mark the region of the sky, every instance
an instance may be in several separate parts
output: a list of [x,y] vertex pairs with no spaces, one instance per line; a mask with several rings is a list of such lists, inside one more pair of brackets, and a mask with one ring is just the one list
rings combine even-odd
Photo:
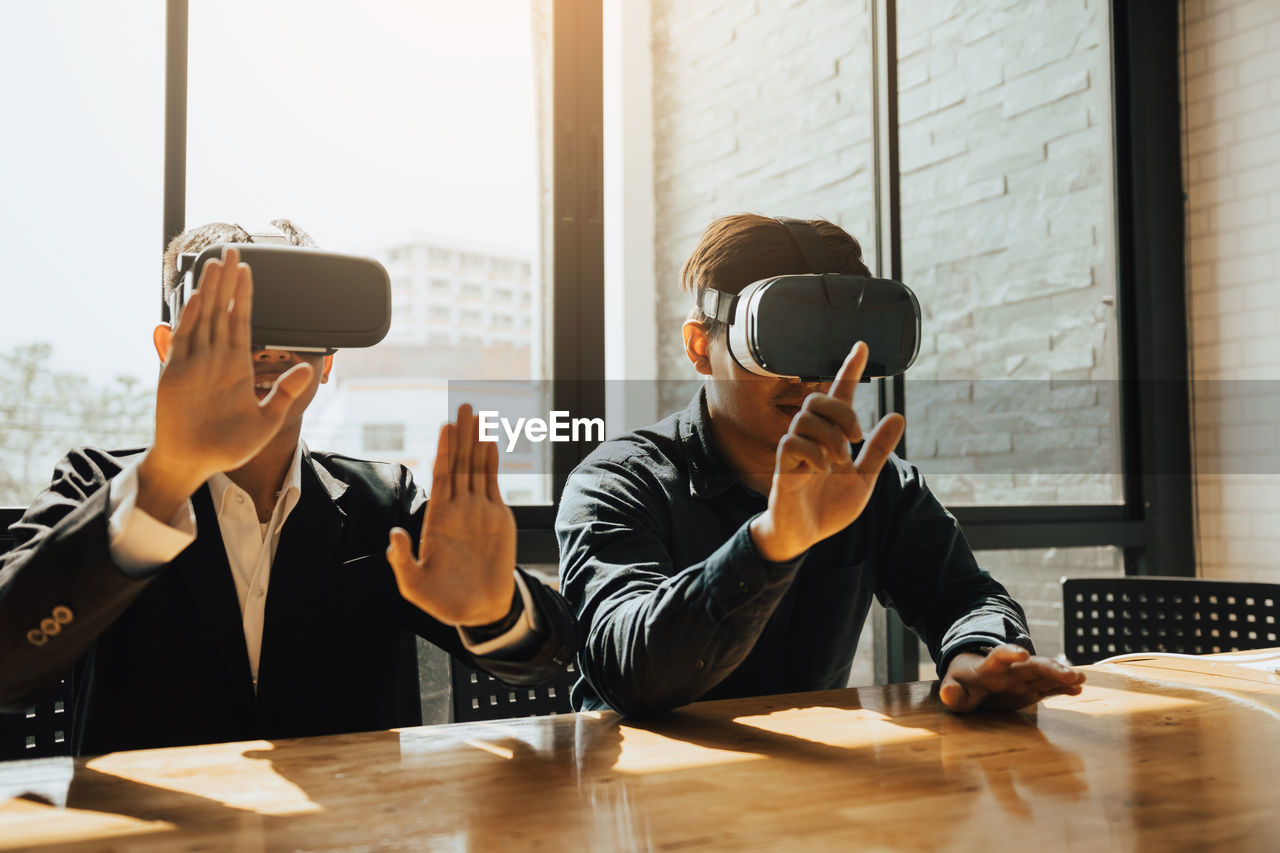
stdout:
[[[533,41],[528,0],[465,3],[424,0],[356,3],[312,0],[190,0],[187,225],[228,220],[253,229],[280,216],[293,219],[326,248],[362,251],[421,230],[534,252],[537,232]],[[0,241],[6,261],[0,284],[4,308],[0,352],[37,340],[54,344],[53,367],[104,382],[121,373],[154,382],[157,362],[149,334],[158,317],[163,161],[164,1],[150,0],[106,4],[92,0],[62,0],[56,3],[8,3],[0,39],[0,205]]]

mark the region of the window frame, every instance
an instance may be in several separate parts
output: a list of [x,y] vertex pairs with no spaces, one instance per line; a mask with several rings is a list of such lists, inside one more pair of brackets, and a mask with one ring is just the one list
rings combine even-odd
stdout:
[[[1126,575],[1196,576],[1195,556],[1184,252],[1184,204],[1180,125],[1178,4],[1154,4],[1133,0],[1110,0],[1114,165],[1117,230],[1117,302],[1120,385],[1123,503],[1105,504],[953,507],[952,511],[974,551],[1059,547],[1116,546],[1123,550]],[[898,168],[896,0],[872,0],[875,183],[877,212],[876,257],[882,273],[900,279],[902,267]],[[912,681],[918,677],[918,643],[896,614],[890,610],[878,624],[877,678],[883,682]],[[907,413],[907,401],[902,376],[880,384],[879,411]],[[905,458],[910,432],[910,419],[899,451]]]

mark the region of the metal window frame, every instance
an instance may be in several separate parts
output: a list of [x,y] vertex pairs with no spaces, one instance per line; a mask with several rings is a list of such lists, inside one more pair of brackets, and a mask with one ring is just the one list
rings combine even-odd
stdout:
[[[1184,254],[1184,198],[1181,162],[1177,4],[1145,3],[1140,0],[1112,0],[1110,7],[1117,246],[1117,293],[1123,474],[1123,505],[957,507],[953,511],[974,550],[1107,546],[1123,548],[1126,575],[1195,576],[1191,434]],[[873,61],[874,145],[877,216],[877,264],[900,278],[901,266],[896,65],[896,0],[873,0],[871,11]],[[878,635],[877,677],[888,682],[918,678],[918,642],[893,613],[875,624]],[[880,392],[880,411],[906,411],[905,386],[899,380]]]
[[[575,417],[605,417],[604,365],[603,129],[603,9],[600,0],[550,0],[552,77],[550,154],[552,165],[550,240],[550,297],[553,334],[549,342],[552,408],[573,412]],[[163,246],[185,229],[189,28],[189,0],[166,0],[163,226]],[[559,557],[553,532],[555,509],[569,473],[590,450],[581,444],[552,444],[553,504],[513,506],[518,528],[518,559],[525,563],[556,563]],[[162,319],[167,321],[167,307],[161,294]]]

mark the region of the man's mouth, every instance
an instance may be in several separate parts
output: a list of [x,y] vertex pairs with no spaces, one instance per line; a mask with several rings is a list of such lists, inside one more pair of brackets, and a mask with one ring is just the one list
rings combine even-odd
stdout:
[[264,374],[259,375],[255,378],[254,391],[264,391],[269,392],[281,374]]
[[793,418],[801,410],[801,403],[775,402],[774,406],[780,411],[788,417]]

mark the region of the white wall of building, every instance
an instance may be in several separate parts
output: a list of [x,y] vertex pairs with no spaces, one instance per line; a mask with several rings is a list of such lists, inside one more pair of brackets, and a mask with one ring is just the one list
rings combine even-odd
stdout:
[[1280,396],[1280,174],[1280,4],[1274,0],[1184,0],[1185,135],[1184,140],[1188,204],[1187,257],[1194,420],[1199,565],[1202,576],[1280,582]]

